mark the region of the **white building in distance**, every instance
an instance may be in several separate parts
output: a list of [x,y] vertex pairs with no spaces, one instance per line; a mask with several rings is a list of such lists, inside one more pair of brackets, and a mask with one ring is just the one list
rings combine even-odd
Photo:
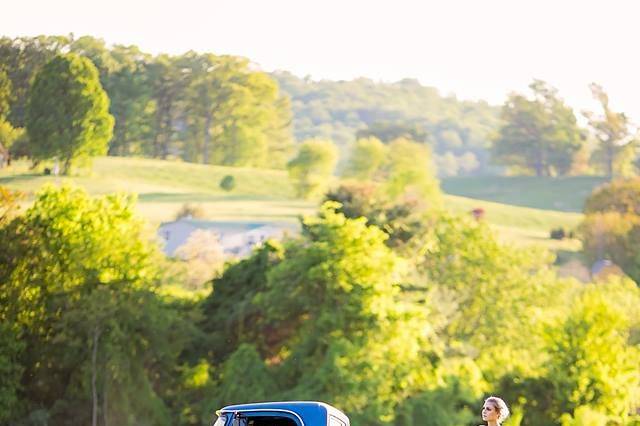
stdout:
[[224,253],[237,257],[247,256],[255,246],[269,239],[281,239],[285,236],[299,233],[299,225],[295,223],[282,222],[232,221],[215,221],[195,219],[187,217],[175,221],[162,223],[158,229],[158,234],[164,245],[163,250],[167,256],[173,256],[178,248],[187,242],[191,233],[197,230],[214,231],[218,236]]

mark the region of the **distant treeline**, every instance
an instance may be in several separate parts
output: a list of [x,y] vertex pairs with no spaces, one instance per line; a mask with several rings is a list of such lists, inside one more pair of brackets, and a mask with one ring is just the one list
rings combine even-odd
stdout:
[[490,154],[491,138],[500,125],[500,109],[483,101],[474,102],[457,100],[454,96],[442,96],[436,88],[424,86],[414,79],[406,79],[393,83],[376,82],[362,77],[351,81],[315,81],[299,78],[288,72],[276,72],[271,74],[278,81],[283,92],[290,95],[294,118],[294,134],[299,141],[309,138],[327,138],[344,147],[358,137],[376,136],[385,143],[402,136],[420,142],[427,142],[431,146],[441,174],[448,175],[472,173],[486,173],[490,166]]
[[101,83],[110,98],[110,113],[115,117],[115,126],[109,148],[110,155],[135,155],[159,158],[181,158],[187,161],[240,166],[252,166],[283,167],[292,147],[290,108],[288,98],[280,93],[276,82],[266,74],[255,69],[247,59],[233,56],[219,56],[208,53],[201,54],[191,51],[179,56],[159,55],[153,56],[134,46],[115,45],[108,48],[103,40],[90,37],[41,36],[11,39],[5,37],[0,39],[0,70],[10,77],[11,89],[8,118],[13,127],[24,127],[30,88],[38,71],[57,54],[72,52],[89,58],[98,69]]
[[[181,159],[185,161],[224,165],[283,168],[295,154],[296,143],[311,139],[329,140],[340,148],[339,172],[347,168],[356,140],[374,137],[386,144],[401,138],[429,145],[439,175],[511,173],[544,176],[603,174],[610,177],[636,174],[638,169],[637,136],[626,114],[611,109],[607,94],[601,86],[593,84],[590,89],[601,107],[601,113],[583,112],[589,124],[588,128],[579,126],[574,110],[564,102],[555,88],[543,81],[533,80],[528,94],[512,93],[500,109],[483,101],[461,101],[452,96],[442,96],[435,88],[423,86],[416,80],[406,79],[393,83],[376,82],[363,78],[347,81],[314,81],[282,71],[267,74],[242,57],[190,51],[181,55],[151,55],[134,46],[107,46],[103,40],[91,37],[41,36],[17,38],[0,38],[0,117],[8,116],[11,128],[0,122],[0,152],[20,137],[13,130],[25,127],[26,113],[31,87],[39,70],[59,53],[74,53],[89,58],[98,69],[100,81],[110,100],[109,112],[116,119],[108,154]],[[17,156],[30,156],[25,144],[16,143],[12,151]]]
[[14,127],[24,127],[30,87],[38,70],[58,53],[73,52],[89,58],[99,70],[100,80],[110,99],[110,111],[116,121],[109,151],[111,155],[138,155],[161,158],[179,157],[186,161],[218,164],[281,167],[293,153],[292,129],[298,141],[313,138],[333,140],[346,155],[347,146],[360,136],[378,136],[386,142],[399,136],[431,144],[437,161],[443,163],[446,174],[484,171],[489,164],[489,136],[498,126],[498,109],[483,102],[463,102],[451,97],[442,97],[436,89],[423,86],[414,80],[403,80],[394,84],[377,83],[364,79],[342,82],[304,80],[284,71],[268,75],[255,69],[248,60],[240,57],[191,52],[176,56],[147,54],[135,46],[107,46],[103,40],[91,37],[40,36],[0,39],[0,64],[10,79],[12,88],[9,120]]

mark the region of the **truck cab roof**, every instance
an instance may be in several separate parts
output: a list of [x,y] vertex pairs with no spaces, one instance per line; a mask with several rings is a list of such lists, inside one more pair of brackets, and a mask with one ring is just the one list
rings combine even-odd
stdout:
[[229,405],[218,411],[219,415],[231,413],[235,414],[239,413],[243,415],[263,415],[286,415],[290,417],[301,426],[349,426],[349,419],[343,412],[332,406],[323,402],[311,401],[284,401],[282,402],[269,402]]

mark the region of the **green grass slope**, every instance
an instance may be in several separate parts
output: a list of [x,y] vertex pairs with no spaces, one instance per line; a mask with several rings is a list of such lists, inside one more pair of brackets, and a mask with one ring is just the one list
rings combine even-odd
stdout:
[[[295,221],[299,215],[313,213],[318,204],[295,198],[293,190],[285,171],[203,165],[188,163],[136,158],[103,157],[95,159],[92,170],[85,175],[66,177],[46,176],[29,171],[26,163],[17,163],[9,169],[0,169],[0,184],[32,194],[47,182],[59,183],[72,182],[85,187],[92,195],[120,191],[137,193],[139,212],[155,225],[173,219],[180,208],[186,203],[194,204],[200,207],[208,218],[224,220],[254,220]],[[501,198],[513,204],[537,204],[546,209],[529,208],[454,195],[445,195],[445,207],[456,213],[466,214],[476,207],[485,208],[487,220],[505,240],[525,244],[540,244],[555,250],[576,250],[577,241],[567,240],[559,242],[548,239],[550,230],[557,227],[574,228],[580,220],[581,214],[550,210],[554,199],[577,206],[587,188],[598,183],[597,179],[574,178],[563,185],[552,185],[548,182],[538,184],[528,178],[457,178],[454,185],[458,192],[465,191],[476,198],[485,197],[489,199]],[[236,183],[234,190],[228,193],[219,187],[220,180],[227,175],[234,175]],[[541,194],[528,201],[519,193],[527,191],[531,194]],[[511,182],[505,194],[499,194],[499,187],[506,188],[505,182]],[[483,181],[486,187],[492,182],[493,188],[482,191],[483,185],[474,181]],[[444,188],[451,188],[453,179],[444,180]]]
[[[61,184],[70,181],[86,188],[89,193],[100,194],[121,191],[138,194],[138,210],[154,224],[173,219],[178,210],[186,203],[197,204],[209,218],[217,219],[251,220],[255,219],[295,221],[299,214],[312,212],[315,207],[313,203],[295,199],[292,188],[285,171],[216,166],[148,159],[112,157],[102,157],[94,160],[92,171],[80,176],[47,176],[30,172],[24,162],[8,169],[0,169],[0,184],[31,194],[35,193],[46,182]],[[234,175],[236,187],[228,193],[219,187],[220,180],[227,175]]]
[[605,182],[605,177],[584,176],[553,178],[541,178],[530,176],[516,176],[512,177],[455,177],[442,179],[441,183],[443,191],[449,194],[470,198],[491,201],[504,204],[541,209],[568,212],[581,212],[586,198],[595,187]]

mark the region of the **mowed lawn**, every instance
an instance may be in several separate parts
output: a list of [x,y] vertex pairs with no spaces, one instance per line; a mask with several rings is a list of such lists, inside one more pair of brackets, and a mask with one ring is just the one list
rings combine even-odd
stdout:
[[[134,158],[102,157],[94,160],[92,171],[80,176],[63,177],[47,176],[29,171],[26,163],[20,162],[8,169],[0,169],[0,185],[26,192],[31,197],[43,184],[73,182],[86,188],[89,193],[100,194],[122,191],[138,194],[138,210],[154,225],[173,219],[182,206],[187,203],[198,206],[209,219],[238,220],[295,221],[299,216],[314,213],[318,203],[296,198],[286,171],[203,165],[180,162]],[[549,239],[549,230],[559,227],[573,229],[581,220],[581,205],[588,189],[600,183],[599,178],[572,178],[556,185],[545,179],[538,183],[528,178],[451,178],[443,181],[443,187],[468,194],[467,196],[445,195],[445,207],[456,213],[467,214],[478,206],[485,210],[485,220],[494,227],[502,239],[519,244],[539,244],[554,250],[576,251],[580,244],[575,240],[554,241]],[[235,176],[236,187],[229,193],[219,187],[220,180],[227,175]],[[554,204],[563,203],[566,209],[553,209]],[[538,205],[538,208],[518,207],[521,205]],[[494,202],[495,199],[503,199],[506,203]],[[502,187],[506,193],[500,193]]]

